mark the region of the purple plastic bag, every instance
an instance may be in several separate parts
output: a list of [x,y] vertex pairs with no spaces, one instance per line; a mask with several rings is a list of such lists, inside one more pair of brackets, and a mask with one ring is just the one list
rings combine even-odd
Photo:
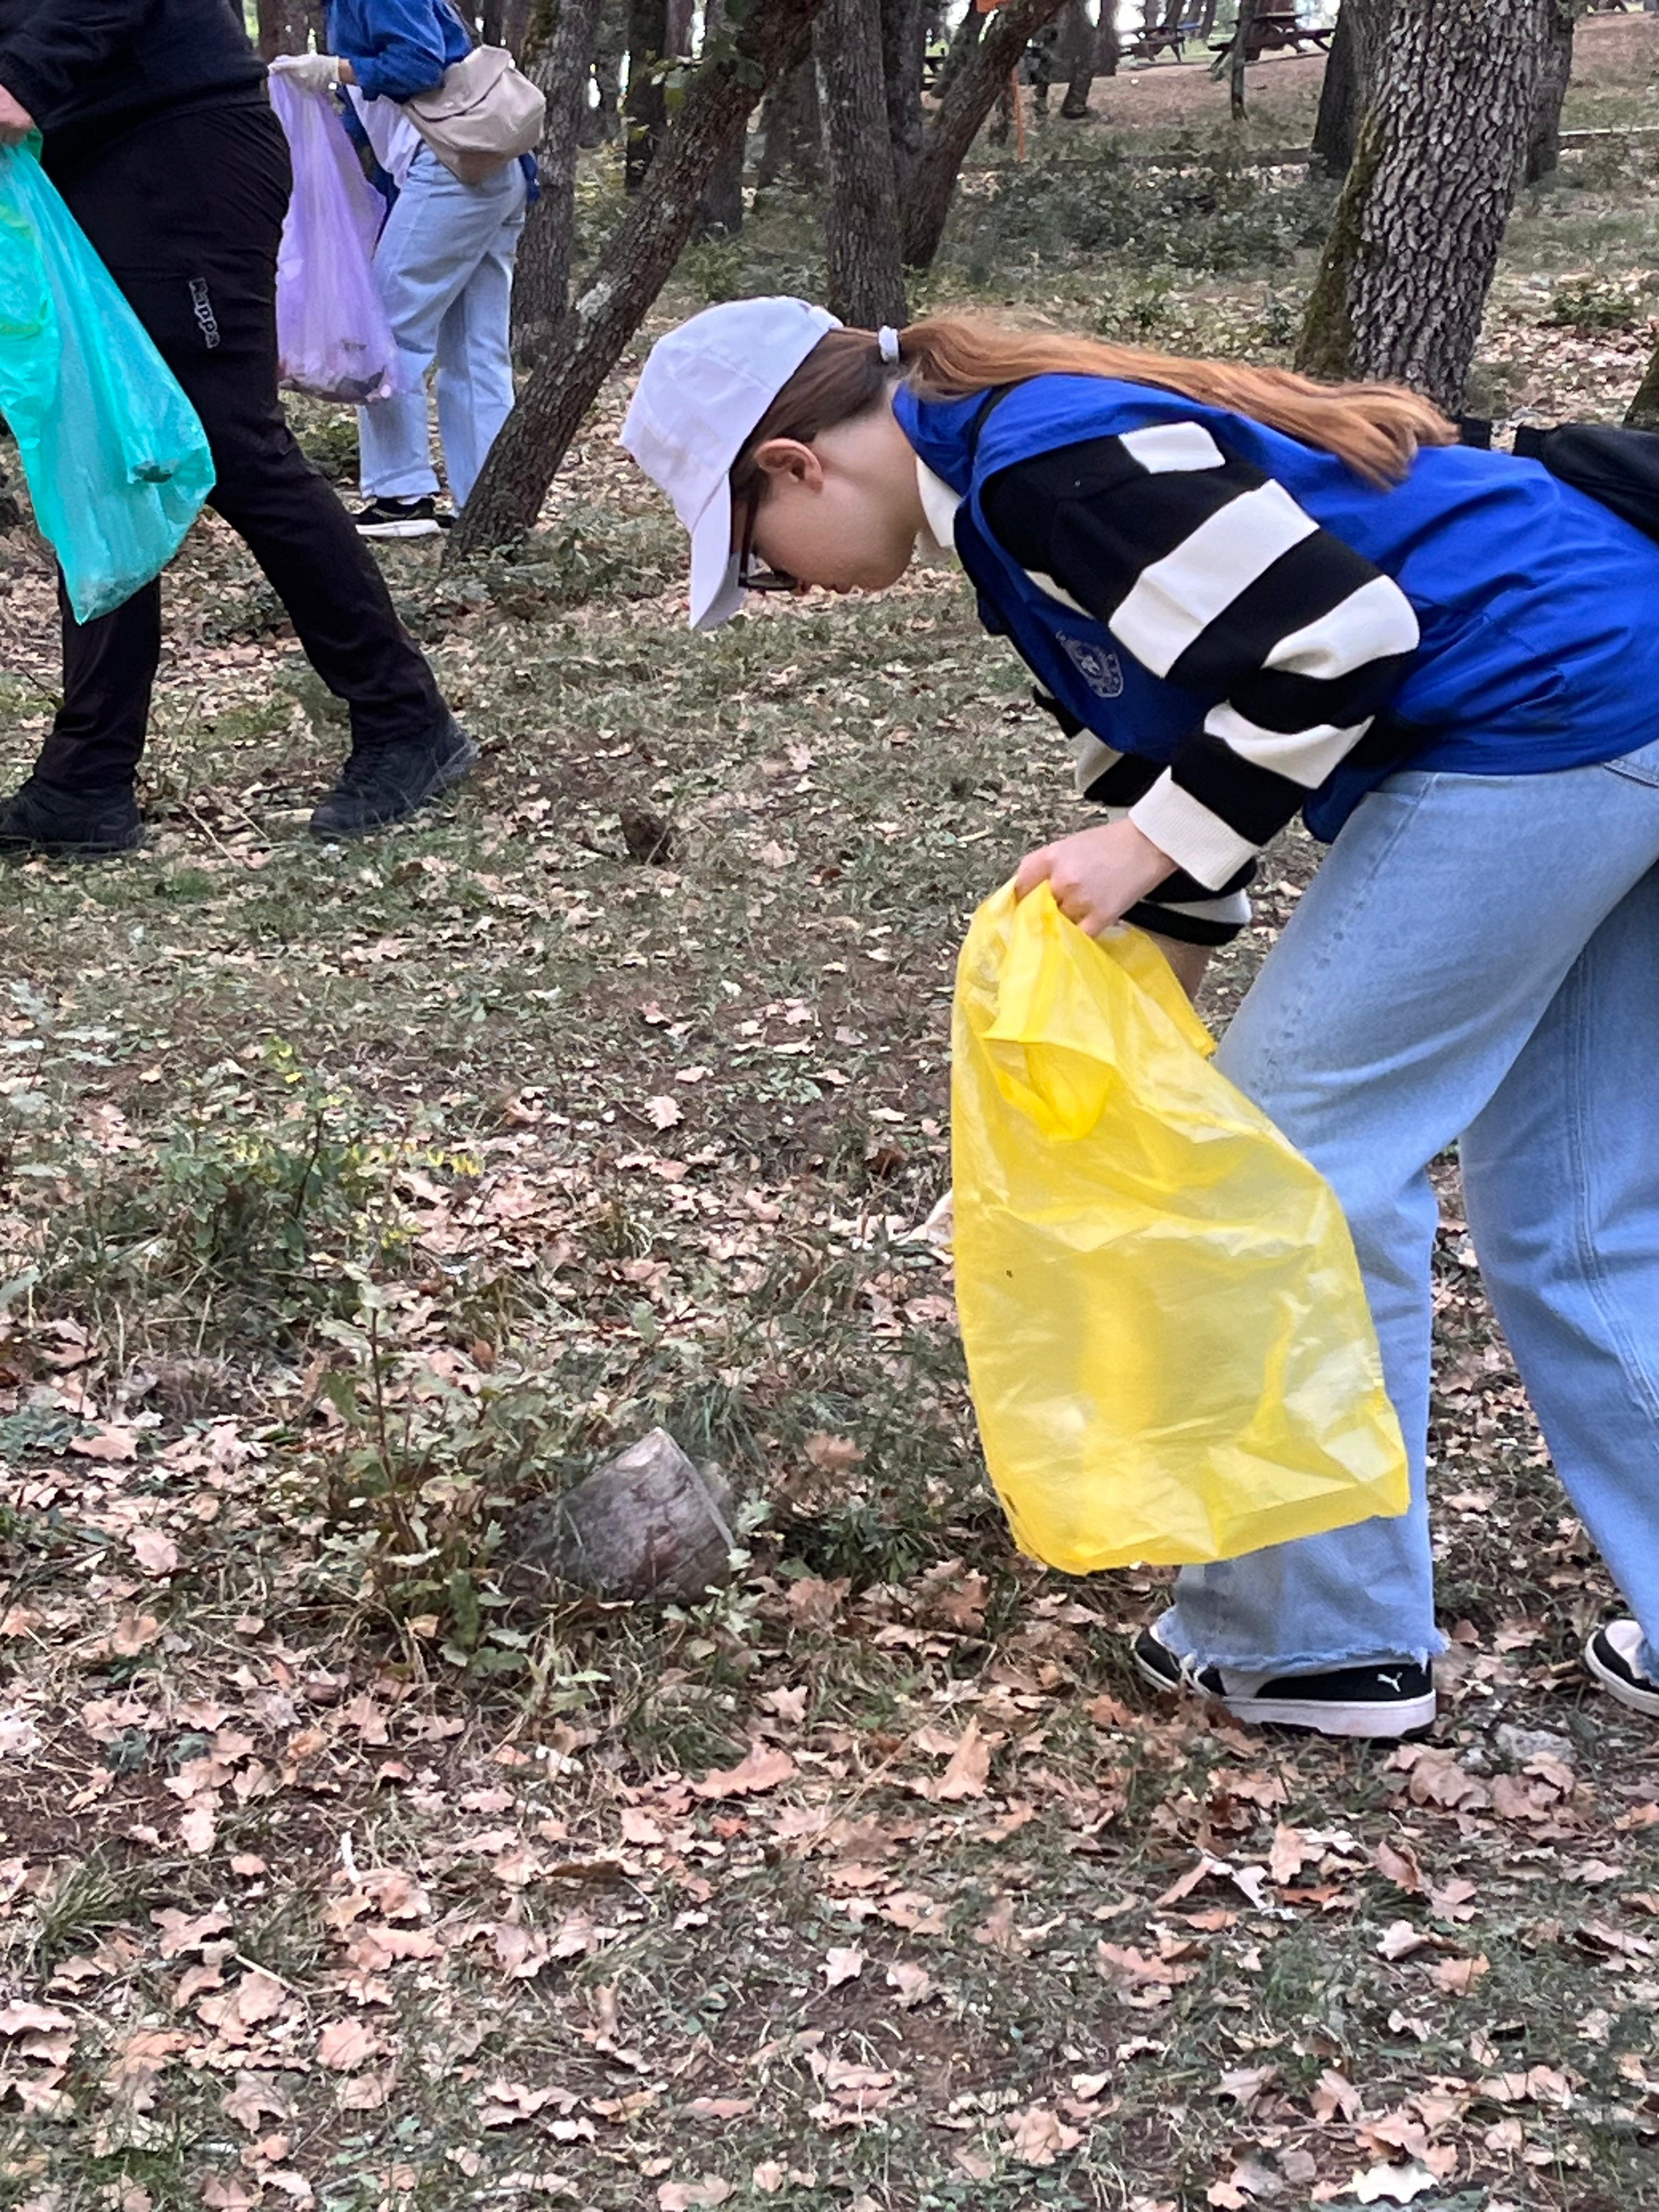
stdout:
[[278,254],[276,303],[281,380],[285,386],[324,398],[357,404],[386,398],[404,387],[398,354],[373,276],[373,253],[386,211],[384,203],[366,178],[332,99],[292,87],[276,73],[269,83],[272,104],[290,143],[295,185]]

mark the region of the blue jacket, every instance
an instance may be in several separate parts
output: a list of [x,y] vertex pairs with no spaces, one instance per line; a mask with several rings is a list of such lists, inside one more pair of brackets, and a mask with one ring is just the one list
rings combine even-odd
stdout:
[[330,45],[349,62],[364,95],[404,101],[440,84],[447,69],[470,52],[472,42],[457,12],[443,0],[331,0],[328,11]]
[[956,402],[927,403],[901,386],[895,413],[921,459],[963,499],[956,518],[956,547],[978,592],[981,620],[1009,640],[1060,703],[1114,750],[1164,762],[1218,700],[1180,690],[1137,663],[1105,626],[1045,594],[994,540],[979,496],[992,476],[1039,453],[1168,422],[1199,421],[1222,446],[1277,480],[1309,514],[1401,587],[1421,629],[1386,714],[1391,744],[1341,764],[1307,803],[1305,818],[1316,836],[1330,838],[1365,791],[1400,765],[1495,775],[1546,771],[1618,757],[1659,735],[1659,544],[1530,460],[1463,447],[1424,448],[1400,485],[1378,489],[1336,459],[1252,421],[1152,387],[1090,377],[1043,376],[1012,388],[986,412],[984,393]]

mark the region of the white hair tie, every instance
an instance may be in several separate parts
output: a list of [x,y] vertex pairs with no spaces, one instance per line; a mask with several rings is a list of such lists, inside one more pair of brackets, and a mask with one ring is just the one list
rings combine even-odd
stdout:
[[898,331],[892,325],[882,325],[878,333],[878,340],[880,357],[884,363],[896,364],[901,361],[900,336]]

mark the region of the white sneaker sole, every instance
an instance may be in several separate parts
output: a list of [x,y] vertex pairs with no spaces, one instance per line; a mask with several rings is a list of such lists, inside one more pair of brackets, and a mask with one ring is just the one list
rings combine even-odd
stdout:
[[1584,1649],[1583,1658],[1588,1670],[1615,1700],[1628,1709],[1652,1717],[1659,1717],[1659,1692],[1648,1692],[1637,1687],[1601,1660],[1593,1638]]
[[1435,1692],[1389,1704],[1370,1701],[1348,1705],[1285,1698],[1267,1698],[1242,1695],[1218,1695],[1184,1682],[1174,1683],[1135,1653],[1133,1661],[1140,1675],[1165,1695],[1188,1694],[1222,1705],[1234,1717],[1249,1725],[1283,1727],[1334,1738],[1390,1740],[1428,1729],[1437,1717],[1437,1704]]
[[358,534],[369,538],[410,540],[442,534],[442,526],[435,519],[420,518],[404,521],[356,525]]

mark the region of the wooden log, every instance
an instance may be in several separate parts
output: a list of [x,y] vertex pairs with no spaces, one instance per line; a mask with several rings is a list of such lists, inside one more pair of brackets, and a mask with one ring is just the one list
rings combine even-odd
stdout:
[[512,1595],[550,1600],[561,1586],[579,1588],[611,1599],[647,1599],[694,1602],[730,1577],[729,1555],[737,1544],[730,1524],[732,1491],[715,1468],[700,1468],[660,1427],[626,1448],[566,1495],[532,1502],[514,1516],[507,1529],[502,1587]]

